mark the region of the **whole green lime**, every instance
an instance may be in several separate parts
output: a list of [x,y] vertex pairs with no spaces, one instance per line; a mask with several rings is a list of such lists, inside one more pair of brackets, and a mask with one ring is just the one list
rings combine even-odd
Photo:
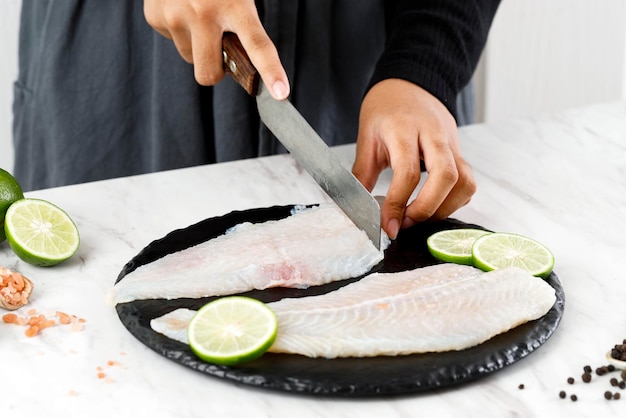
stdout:
[[10,205],[15,202],[24,198],[23,192],[21,187],[15,178],[8,172],[0,168],[0,242],[3,242],[6,238],[4,227],[4,222],[6,213]]

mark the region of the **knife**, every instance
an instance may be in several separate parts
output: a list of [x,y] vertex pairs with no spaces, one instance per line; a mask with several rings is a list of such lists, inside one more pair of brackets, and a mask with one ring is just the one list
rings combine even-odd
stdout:
[[275,100],[260,80],[260,76],[241,44],[239,38],[233,33],[226,33],[223,38],[223,55],[225,72],[233,77],[251,96],[256,97],[257,105],[261,120],[293,156],[352,221],[356,226],[364,231],[377,249],[380,249],[381,227],[380,205],[351,172],[342,165],[339,159],[330,149],[322,139],[288,100]]

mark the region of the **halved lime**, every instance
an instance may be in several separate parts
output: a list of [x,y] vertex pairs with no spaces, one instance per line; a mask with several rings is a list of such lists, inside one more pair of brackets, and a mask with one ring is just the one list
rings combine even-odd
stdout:
[[225,365],[235,365],[258,358],[268,350],[275,340],[278,326],[276,317],[273,311],[262,302],[252,298],[237,296],[228,296],[210,302],[202,307],[194,316],[188,325],[188,336],[190,348],[201,359],[208,362]]
[[433,234],[427,240],[427,245],[430,253],[436,258],[443,261],[459,264],[472,265],[473,260],[472,255],[472,247],[477,238],[490,233],[484,230],[469,228],[456,229],[443,230]]
[[77,227],[67,213],[51,203],[40,199],[25,198],[12,204],[7,211],[5,221],[5,229],[9,245],[18,256],[27,263],[39,266],[52,266],[68,259],[77,251],[80,240]]
[[11,204],[12,204],[16,201],[24,198],[22,188],[15,178],[8,172],[0,168],[0,242],[3,242],[6,238],[4,228],[4,221],[6,212]]
[[554,265],[554,256],[546,246],[532,239],[520,235],[507,233],[495,233],[483,236],[477,239],[472,248],[473,261],[474,265],[484,271],[488,271],[511,266],[515,266],[524,269],[534,276],[538,276],[544,278],[548,276],[552,270]]

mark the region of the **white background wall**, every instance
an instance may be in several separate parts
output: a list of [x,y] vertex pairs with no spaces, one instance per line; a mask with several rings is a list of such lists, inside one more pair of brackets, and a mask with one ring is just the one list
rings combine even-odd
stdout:
[[626,0],[503,0],[493,23],[484,59],[485,82],[484,99],[484,120],[489,121],[514,117],[528,117],[562,108],[579,106],[597,102],[626,99]]
[[[489,122],[507,118],[530,117],[562,108],[573,107],[605,101],[626,100],[626,0],[503,0],[493,25],[488,45],[477,75],[478,103],[478,115],[481,121]],[[11,171],[13,154],[11,141],[12,109],[12,86],[17,70],[17,43],[20,0],[0,0],[0,166]]]
[[11,172],[13,165],[13,152],[11,139],[12,133],[12,115],[13,83],[17,74],[17,45],[19,25],[19,12],[21,4],[21,0],[0,0],[0,167]]

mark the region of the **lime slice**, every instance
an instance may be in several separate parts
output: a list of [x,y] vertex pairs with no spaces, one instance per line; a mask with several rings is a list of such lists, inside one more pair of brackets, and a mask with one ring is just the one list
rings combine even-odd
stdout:
[[23,260],[28,263],[39,266],[52,266],[68,259],[77,251],[80,242],[78,230],[71,218],[61,209],[47,201],[37,199],[25,198],[12,204],[7,211],[5,221],[5,230],[9,244],[15,253]]
[[469,228],[453,229],[440,231],[430,236],[427,240],[427,245],[430,252],[437,259],[447,262],[459,264],[472,265],[473,261],[472,254],[472,247],[477,238],[490,233],[484,230]]
[[552,270],[554,263],[554,257],[547,247],[536,241],[526,237],[519,235],[507,233],[495,233],[483,236],[477,239],[472,248],[473,261],[475,266],[485,271],[514,266],[524,269],[533,275],[545,278],[549,275]]
[[277,320],[273,311],[263,303],[255,299],[238,296],[229,296],[212,301],[202,307],[194,316],[188,325],[188,334],[189,344],[193,352],[201,359],[208,362],[225,365],[235,365],[258,358],[268,350],[275,340],[277,332]]

